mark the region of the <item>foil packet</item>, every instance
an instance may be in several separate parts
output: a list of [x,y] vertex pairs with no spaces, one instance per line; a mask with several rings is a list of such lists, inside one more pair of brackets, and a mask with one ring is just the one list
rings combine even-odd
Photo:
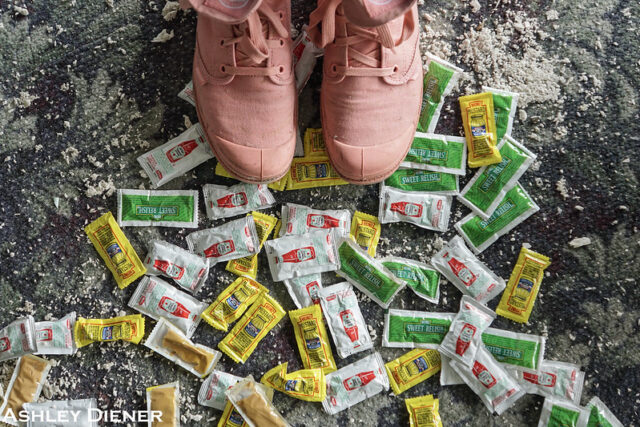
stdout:
[[196,231],[186,236],[186,240],[190,251],[206,258],[210,267],[217,263],[248,256],[258,253],[260,245],[253,216],[249,215],[245,217],[231,221],[217,227],[213,228]]
[[226,332],[229,325],[239,319],[252,304],[265,293],[269,292],[266,288],[253,279],[246,277],[239,277],[219,294],[215,301],[210,304],[202,314],[202,318],[210,325],[215,328]]
[[537,394],[544,397],[550,397],[567,400],[579,406],[584,384],[585,373],[581,371],[579,365],[563,362],[544,360],[538,370],[508,366],[507,368],[528,392],[528,393]]
[[[49,401],[38,403],[24,403],[23,408],[29,415],[29,420],[26,424],[26,427],[98,427],[98,422],[92,414],[98,409],[96,399],[90,399],[67,400],[55,401]],[[57,420],[60,424],[52,424],[48,420]]]
[[373,343],[359,307],[358,301],[351,285],[347,281],[324,288],[320,292],[320,296],[321,306],[335,345],[337,353],[341,358],[345,358],[353,354],[373,348]]
[[557,399],[548,396],[544,401],[538,425],[538,427],[578,427],[581,416],[585,413],[585,409],[575,404],[565,400]]
[[358,211],[356,211],[353,216],[349,237],[354,241],[372,257],[375,257],[378,244],[381,233],[381,225],[379,220],[377,217]]
[[418,130],[431,133],[435,131],[445,99],[451,92],[459,79],[463,73],[463,70],[456,66],[427,52],[426,54],[428,61],[423,83],[423,96],[418,124]]
[[578,421],[578,427],[623,427],[623,425],[609,409],[599,398],[594,396],[585,407]]
[[208,217],[214,219],[228,218],[254,211],[269,208],[275,204],[275,199],[266,185],[260,184],[239,183],[230,187],[212,184],[204,184],[203,189],[205,204]]
[[400,167],[404,168],[415,169],[459,175],[465,176],[466,172],[466,166],[467,148],[465,138],[455,136],[431,134],[416,132],[412,145],[407,154]]
[[382,345],[385,347],[408,348],[438,349],[449,329],[455,315],[455,313],[445,313],[414,311],[395,309],[388,309],[385,318],[385,322]]
[[[322,308],[318,305],[313,305],[309,307],[289,312],[289,316],[294,328],[294,331],[299,352],[302,359],[303,366],[307,369],[322,369],[323,373],[329,373],[335,371],[337,368],[332,352],[328,336],[323,319]],[[324,397],[318,400],[323,401]]]
[[455,236],[431,259],[431,263],[435,269],[445,276],[448,280],[464,294],[470,296],[480,303],[485,304],[501,293],[506,287],[504,280],[496,275],[469,250],[459,236]]
[[440,276],[439,272],[427,264],[421,262],[398,257],[386,257],[381,260],[382,264],[398,278],[404,282],[416,295],[434,304],[438,304],[440,293]]
[[104,319],[88,319],[81,317],[77,319],[74,325],[74,338],[77,349],[95,342],[107,342],[119,340],[130,342],[137,344],[142,340],[145,330],[145,320],[141,315],[137,314]]
[[281,217],[283,225],[280,230],[280,237],[291,235],[300,235],[315,231],[319,229],[336,229],[339,235],[346,236],[349,234],[349,229],[351,221],[351,213],[347,210],[316,210],[305,206],[288,203],[282,206]]
[[299,309],[320,303],[319,293],[322,288],[322,282],[320,273],[296,277],[290,279],[285,279],[284,283],[295,305]]
[[242,380],[242,378],[222,371],[214,370],[205,380],[202,384],[198,394],[198,403],[201,405],[210,407],[223,411],[228,401],[225,392],[236,383]]
[[36,402],[40,396],[44,384],[47,376],[51,368],[51,362],[36,356],[30,354],[20,357],[17,363],[8,385],[7,389],[3,397],[3,402],[0,406],[0,422],[4,422],[13,426],[20,426],[21,413],[24,404]]
[[[253,210],[250,214],[253,217],[259,242],[259,252],[269,236],[278,226],[281,222],[274,216],[264,214]],[[239,276],[248,276],[256,280],[258,268],[258,253],[244,258],[239,258],[228,261],[225,269],[230,272]]]
[[262,385],[257,383],[251,379],[247,378],[237,383],[225,392],[227,397],[236,410],[250,427],[260,427],[264,426],[275,427],[291,427],[278,411],[272,403],[268,395],[264,390]]
[[288,373],[287,370],[288,363],[286,362],[273,368],[262,376],[261,383],[290,396],[304,401],[317,402],[323,402],[326,398],[326,388],[325,375],[322,369],[318,368],[300,370]]
[[73,331],[76,319],[76,312],[71,312],[58,320],[52,321],[35,322],[35,331],[37,347],[36,354],[61,354],[70,355],[78,351],[75,343]]
[[150,190],[118,189],[117,194],[117,218],[119,226],[154,226],[188,228],[198,228],[198,192],[194,190]]
[[385,366],[392,390],[397,395],[411,388],[433,376],[441,370],[441,358],[440,354],[437,350],[423,349],[414,349],[400,357],[385,364]]
[[383,391],[389,389],[389,380],[381,356],[376,352],[368,356],[327,375],[326,377],[327,391],[327,398],[322,402],[324,410],[329,414],[334,415],[375,395]]
[[178,177],[184,175],[199,165],[214,157],[201,125],[197,123],[189,128],[178,136],[138,157],[137,160],[151,181],[153,188],[157,188]]
[[408,192],[420,192],[454,196],[459,194],[459,175],[436,171],[431,171],[419,169],[411,169],[401,168],[396,171],[384,181],[385,186],[391,187]]
[[180,396],[179,381],[170,383],[146,388],[147,410],[151,414],[155,413],[159,415],[159,420],[153,420],[149,422],[149,427],[180,427]]
[[128,303],[129,307],[149,316],[155,320],[164,319],[177,328],[189,338],[192,336],[200,322],[202,313],[207,306],[193,297],[185,293],[180,291],[162,280],[155,277],[145,277],[139,284]]
[[447,232],[452,203],[452,197],[443,195],[420,192],[405,192],[382,184],[380,190],[379,218],[381,223],[387,223],[404,222],[411,223],[425,229],[441,232]]
[[0,362],[20,357],[37,351],[37,339],[35,329],[35,322],[33,316],[29,315],[23,318],[20,318],[9,324],[0,330]]
[[209,265],[206,259],[190,252],[177,246],[164,241],[154,239],[149,242],[148,247],[148,252],[144,260],[144,265],[147,270],[147,275],[162,276],[172,279],[182,288],[192,293],[198,292],[204,284],[207,278],[209,270]]
[[335,246],[336,235],[334,230],[319,230],[301,235],[292,235],[270,240],[265,243],[265,248],[273,280],[280,281],[310,274],[337,270],[339,263]]

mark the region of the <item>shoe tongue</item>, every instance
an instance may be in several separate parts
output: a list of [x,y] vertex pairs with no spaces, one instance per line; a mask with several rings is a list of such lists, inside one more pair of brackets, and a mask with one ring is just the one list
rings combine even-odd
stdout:
[[255,11],[260,5],[263,0],[188,0],[199,13],[207,15],[216,20],[230,24],[236,24],[245,21],[250,13]]
[[374,27],[382,25],[405,13],[414,4],[416,0],[343,0],[342,4],[345,15],[349,21],[356,25],[364,27]]

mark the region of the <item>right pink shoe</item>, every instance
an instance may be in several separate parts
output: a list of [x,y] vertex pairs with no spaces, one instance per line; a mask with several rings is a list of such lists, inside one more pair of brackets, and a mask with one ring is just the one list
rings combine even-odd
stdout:
[[357,184],[369,184],[382,181],[395,171],[406,155],[412,143],[421,107],[423,74],[420,54],[416,0],[318,0],[318,7],[310,16],[309,33],[315,45],[324,48],[324,64],[321,94],[321,107],[323,134],[330,159],[337,172],[347,181]]
[[182,7],[191,6],[199,12],[193,70],[193,84],[199,120],[216,157],[226,170],[243,181],[253,183],[264,183],[278,180],[289,170],[295,147],[297,122],[297,105],[290,30],[290,0],[180,0]]

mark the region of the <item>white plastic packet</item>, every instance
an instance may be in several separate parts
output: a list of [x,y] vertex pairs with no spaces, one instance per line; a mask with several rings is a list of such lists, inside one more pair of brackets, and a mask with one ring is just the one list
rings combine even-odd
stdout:
[[301,205],[289,203],[282,206],[281,214],[282,224],[280,231],[280,237],[288,235],[299,235],[314,231],[318,229],[328,229],[333,228],[337,229],[339,235],[348,236],[351,224],[351,213],[347,210],[317,210]]
[[464,380],[458,374],[450,364],[451,359],[445,356],[441,355],[441,357],[440,386],[447,386],[465,384]]
[[200,322],[202,312],[207,308],[207,304],[201,302],[189,295],[180,291],[159,278],[146,276],[138,285],[128,304],[132,308],[157,320],[163,318],[177,328],[189,338],[192,336]]
[[496,313],[492,311],[475,300],[465,295],[462,298],[459,311],[454,318],[447,334],[444,338],[438,350],[443,354],[454,361],[457,361],[466,366],[472,366],[475,354],[480,347],[484,347],[482,340],[482,334],[489,326],[496,317]]
[[233,217],[253,211],[267,209],[275,204],[275,199],[266,185],[260,184],[241,183],[228,187],[222,185],[208,184],[203,185],[203,191],[207,216],[213,219],[217,219]]
[[587,410],[579,406],[568,401],[550,397],[546,397],[542,409],[538,425],[538,427],[577,427],[581,417],[584,417]]
[[272,403],[266,391],[266,387],[261,384],[257,383],[252,379],[247,378],[234,385],[226,391],[226,396],[240,414],[246,423],[251,427],[290,427],[290,424],[285,420]]
[[241,258],[258,253],[260,249],[260,245],[254,220],[252,214],[248,216],[228,222],[215,228],[200,230],[187,235],[186,240],[190,251],[206,258],[211,266],[215,265],[216,263]]
[[302,91],[312,73],[317,61],[317,58],[323,55],[324,50],[315,46],[311,40],[307,33],[308,25],[303,25],[302,29],[293,43],[293,59],[296,82],[296,88],[299,94]]
[[67,355],[74,354],[77,350],[73,334],[73,330],[76,318],[76,313],[72,312],[56,321],[44,321],[35,323],[35,330],[37,346],[37,352],[34,354],[63,354]]
[[339,265],[335,243],[336,235],[334,230],[319,230],[301,235],[292,235],[266,241],[264,245],[268,259],[273,280],[278,281],[311,274],[337,270]]
[[37,345],[35,331],[35,322],[33,316],[30,315],[23,318],[20,318],[9,324],[0,330],[0,362],[11,359],[20,357],[27,354],[34,353],[37,349]]
[[612,427],[623,427],[623,425],[609,409],[598,397],[594,396],[585,407],[578,421],[578,427],[597,427],[601,426]]
[[549,396],[554,398],[568,400],[579,406],[583,388],[585,373],[580,370],[580,366],[572,363],[544,360],[539,370],[535,370],[519,367],[507,366],[507,368],[516,379],[521,383],[528,393],[537,394],[545,397]]
[[504,280],[496,275],[469,250],[460,236],[454,236],[431,260],[431,264],[465,295],[469,296],[484,305],[499,294],[505,289],[506,285]]
[[331,373],[326,376],[327,390],[327,396],[326,400],[322,402],[326,412],[333,415],[383,391],[389,389],[389,379],[386,372],[383,361],[379,353],[376,352],[360,360]]
[[198,403],[201,405],[211,407],[220,410],[224,410],[227,402],[227,398],[225,392],[236,383],[242,380],[242,378],[222,371],[214,370],[205,380],[202,384],[198,394]]
[[373,343],[368,331],[368,329],[361,312],[352,286],[347,281],[321,289],[319,296],[325,319],[329,327],[338,355],[342,358],[368,349],[373,348]]
[[178,93],[178,97],[186,101],[192,105],[192,106],[196,106],[195,98],[193,90],[193,81],[189,81],[182,90]]
[[493,357],[482,345],[477,351],[470,366],[464,364],[457,360],[450,360],[450,365],[470,388],[476,393],[491,412],[495,412],[499,415],[512,406],[520,398],[526,393],[518,383]]
[[[97,402],[95,398],[89,399],[70,400],[54,401],[48,401],[40,403],[25,403],[22,408],[29,413],[29,420],[26,424],[27,427],[98,427],[98,422],[93,413],[97,408]],[[48,420],[56,420],[57,422],[53,424]]]
[[409,222],[425,229],[442,232],[447,231],[452,203],[452,197],[450,196],[421,192],[406,192],[381,184],[380,189],[379,218],[381,223]]
[[178,136],[138,157],[137,160],[148,176],[152,183],[152,188],[157,188],[176,178],[185,174],[199,165],[214,157],[209,144],[206,139],[204,132],[200,124],[196,123]]
[[293,301],[298,309],[311,306],[313,304],[320,304],[319,293],[322,288],[321,273],[319,273],[309,275],[296,277],[289,279],[285,279],[284,283]]
[[206,259],[177,246],[164,241],[154,239],[149,242],[148,247],[148,252],[144,260],[144,264],[147,270],[147,274],[157,276],[157,275],[167,277],[173,280],[184,289],[192,293],[195,293],[200,290],[207,278],[209,270],[209,265]]
[[187,370],[197,376],[203,378],[212,371],[219,360],[221,356],[220,352],[203,345],[194,343],[187,338],[180,330],[163,319],[160,319],[145,342],[144,345]]

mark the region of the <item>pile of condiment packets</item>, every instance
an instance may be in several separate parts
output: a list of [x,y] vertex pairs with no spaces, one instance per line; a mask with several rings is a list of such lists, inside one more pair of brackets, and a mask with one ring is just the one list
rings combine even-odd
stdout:
[[[187,249],[159,240],[149,240],[147,255],[140,259],[120,227],[141,225],[198,229],[199,197],[198,190],[155,190],[213,157],[201,127],[197,123],[177,137],[137,158],[154,190],[118,190],[116,217],[107,212],[84,229],[121,290],[142,277],[127,305],[141,313],[108,319],[76,318],[75,311],[56,321],[35,322],[32,316],[20,318],[0,330],[0,361],[20,358],[0,406],[0,420],[16,426],[25,416],[27,426],[47,425],[30,419],[28,414],[44,411],[53,418],[59,411],[75,410],[80,416],[64,425],[91,426],[98,424],[88,418],[96,399],[37,402],[52,363],[38,355],[70,355],[90,343],[119,340],[140,343],[145,335],[145,315],[157,322],[143,345],[204,380],[198,396],[199,404],[223,411],[218,426],[289,426],[272,402],[274,390],[305,401],[318,402],[332,416],[391,387],[396,396],[440,372],[441,385],[467,384],[492,413],[502,414],[527,392],[545,397],[539,426],[618,426],[622,425],[596,396],[584,407],[580,406],[584,376],[578,365],[544,359],[546,338],[489,327],[498,314],[519,323],[528,323],[549,259],[523,246],[508,283],[498,276],[476,256],[539,209],[518,181],[537,157],[511,136],[518,94],[489,88],[480,94],[460,98],[466,138],[433,134],[445,99],[463,71],[431,55],[424,81],[423,108],[415,140],[401,168],[381,184],[378,216],[345,210],[322,210],[290,203],[282,204],[280,218],[260,212],[277,204],[271,191],[346,184],[330,166],[319,129],[308,129],[302,142],[303,157],[295,159],[289,172],[281,181],[267,185],[204,185],[202,191],[207,216],[212,219],[236,218],[217,227],[194,231],[186,236]],[[273,282],[283,282],[298,309],[288,313],[304,369],[289,373],[286,363],[266,367],[259,382],[215,369],[223,354],[238,363],[245,363],[271,329],[288,314],[257,280],[257,257],[264,247]],[[383,223],[404,222],[435,232],[447,231],[454,196],[473,212],[453,226],[459,232],[427,263],[396,257],[375,258]],[[389,307],[405,286],[427,303],[438,305],[442,276],[463,293],[458,313],[398,310]],[[149,425],[180,425],[179,382],[149,387],[146,391],[148,410],[160,417],[149,420]],[[386,309],[382,346],[411,349],[404,355],[386,363],[376,350],[358,301],[355,288]],[[441,426],[438,399],[430,395],[405,400],[411,426]],[[208,305],[194,296],[206,285],[210,270],[222,262],[237,278]],[[201,321],[227,334],[215,350],[191,340]],[[460,192],[459,177],[465,175],[467,167],[482,167]],[[364,358],[345,366],[337,365],[334,350],[341,359],[364,351]],[[323,273],[334,272],[346,281],[323,287]],[[485,305],[502,293],[495,313]],[[314,50],[301,62],[313,64],[318,52]],[[191,101],[189,84],[178,96]],[[306,83],[307,71],[296,68],[296,75]],[[216,174],[231,176],[218,164]],[[307,43],[303,32],[297,43]]]

